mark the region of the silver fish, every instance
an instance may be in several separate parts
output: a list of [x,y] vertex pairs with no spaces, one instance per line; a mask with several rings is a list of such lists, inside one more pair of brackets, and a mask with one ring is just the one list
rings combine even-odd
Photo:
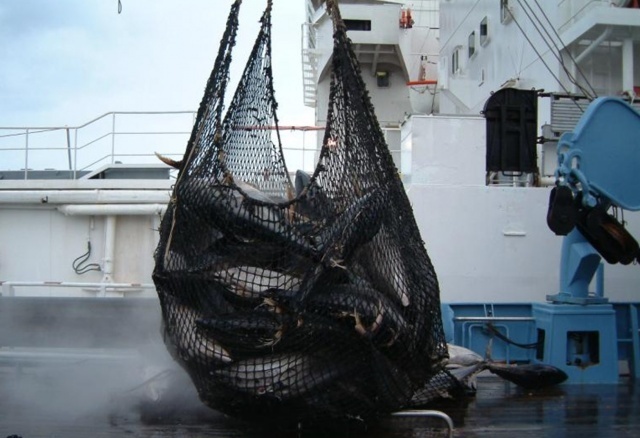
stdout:
[[316,180],[312,181],[312,176],[301,170],[297,170],[295,178],[295,184],[296,196],[299,200],[294,204],[298,213],[315,220],[322,219],[335,212],[335,207]]
[[361,335],[369,336],[380,345],[392,345],[398,337],[403,335],[407,330],[408,325],[403,315],[394,302],[373,288],[348,284],[341,285],[327,285],[316,289],[309,299],[308,308],[319,313],[327,313],[339,318],[349,317],[354,319],[356,331]]
[[231,289],[241,296],[246,296],[250,298],[259,298],[263,296],[265,291],[271,289],[298,289],[302,280],[297,277],[270,270],[255,266],[237,266],[228,269],[219,271],[214,273],[213,277],[232,287]]
[[466,390],[468,394],[474,394],[477,389],[477,376],[483,371],[487,369],[487,363],[483,361],[472,365],[457,367],[449,370],[449,372]]
[[241,392],[246,392],[256,395],[261,395],[274,392],[276,384],[284,373],[291,368],[301,366],[306,359],[305,355],[288,353],[286,354],[278,354],[251,358],[239,361],[229,366],[214,371],[213,375],[218,378],[221,382]]
[[449,358],[446,363],[446,368],[450,370],[452,369],[474,365],[483,362],[485,359],[481,356],[473,351],[460,346],[448,343],[447,347]]
[[550,365],[533,363],[512,365],[497,363],[484,359],[479,355],[469,349],[451,344],[447,344],[450,357],[446,366],[450,373],[470,389],[475,390],[476,386],[476,378],[479,373],[486,370],[502,378],[527,389],[537,389],[555,385],[564,382],[568,377],[564,371]]
[[177,206],[183,208],[187,216],[206,220],[225,235],[233,236],[238,240],[257,238],[289,243],[303,253],[308,253],[314,250],[309,245],[308,240],[296,233],[295,227],[290,224],[290,211],[287,201],[281,203],[266,195],[259,190],[240,181],[234,181],[230,185],[218,184],[212,185],[205,181],[197,180],[188,180],[176,187]]
[[168,309],[167,321],[165,321],[165,329],[170,336],[173,345],[170,345],[181,359],[185,361],[204,360],[208,360],[222,364],[227,364],[232,362],[233,360],[229,352],[213,339],[209,338],[199,330],[195,321],[201,317],[199,313],[190,307],[179,303],[173,298],[164,297],[166,301],[171,301],[171,304],[164,306]]
[[214,338],[233,352],[241,351],[252,352],[275,346],[281,338],[284,330],[284,322],[276,314],[265,311],[238,312],[233,314],[222,315],[211,318],[197,320],[196,324],[206,333],[211,333]]
[[311,390],[332,380],[343,372],[342,368],[307,355],[299,354],[284,353],[243,360],[224,368],[214,371],[214,375],[220,379],[223,383],[239,391],[248,393],[254,396],[269,396],[282,400],[296,398],[302,396]]

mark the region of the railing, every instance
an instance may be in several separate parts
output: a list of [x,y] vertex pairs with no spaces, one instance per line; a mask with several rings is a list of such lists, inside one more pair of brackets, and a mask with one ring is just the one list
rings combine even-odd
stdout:
[[318,58],[319,54],[316,48],[316,35],[313,23],[307,22],[302,25],[302,39],[301,44],[302,50],[301,54],[302,60],[302,74],[303,84],[304,104],[308,107],[315,107],[316,103]]
[[[0,127],[0,179],[17,179],[48,178],[51,173],[59,174],[55,179],[77,179],[106,165],[119,164],[133,164],[138,165],[161,164],[155,153],[175,159],[182,157],[194,123],[196,111],[165,111],[161,112],[109,112],[79,126],[37,127]],[[279,125],[279,132],[288,168],[293,171],[301,169],[311,173],[316,165],[318,149],[318,132],[325,128],[320,126],[293,126]],[[383,129],[397,168],[401,169],[400,160],[399,127],[388,127]],[[44,171],[44,176],[38,174]]]
[[137,164],[146,163],[158,163],[155,152],[175,158],[181,156],[191,131],[196,112],[192,111],[168,111],[164,112],[109,112],[79,126],[37,127],[0,127],[0,171],[18,171],[25,179],[29,179],[30,173],[36,170],[54,170],[67,172],[69,179],[75,179],[85,173],[107,164],[124,163],[133,161]]
[[[597,16],[597,8],[604,8],[608,9],[613,8],[627,9],[623,13],[627,15],[630,13],[636,13],[638,9],[637,2],[626,0],[571,0],[569,1],[558,2],[557,20],[559,24],[558,29],[561,33],[565,31],[571,26],[591,12],[595,10]],[[629,9],[635,9],[635,11],[629,11]],[[597,22],[597,17],[595,17]]]
[[[76,179],[89,172],[108,164],[159,164],[155,152],[177,160],[182,156],[194,123],[196,111],[166,111],[162,112],[110,112],[81,125],[73,127],[0,127],[0,179],[29,179],[39,170],[63,172],[68,179]],[[313,170],[316,161],[317,145],[315,133],[324,128],[312,126],[280,126],[280,135],[289,169]],[[313,139],[307,138],[311,132]]]
[[[5,281],[0,283],[1,296],[6,297],[25,296],[29,296],[29,293],[24,294],[20,292],[16,293],[16,288],[30,291],[32,294],[35,289],[47,289],[49,288],[58,289],[62,292],[58,296],[75,296],[75,293],[69,294],[69,290],[79,290],[83,292],[89,293],[91,297],[105,297],[112,296],[121,297],[127,294],[140,294],[146,291],[155,291],[155,285],[148,283],[119,283],[97,282],[63,282],[41,281]],[[41,293],[37,293],[36,296],[46,296]],[[55,296],[51,292],[48,296]]]

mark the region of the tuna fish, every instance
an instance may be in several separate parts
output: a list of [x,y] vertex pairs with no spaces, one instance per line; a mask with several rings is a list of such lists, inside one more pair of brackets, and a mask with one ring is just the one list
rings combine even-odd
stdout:
[[487,370],[500,377],[526,389],[538,389],[559,384],[565,381],[568,377],[565,372],[553,366],[544,364],[525,364],[511,365],[496,363],[485,359],[471,350],[452,344],[447,344],[450,357],[446,367],[459,380],[466,384],[475,387],[475,377],[482,371]]
[[213,374],[221,383],[234,389],[255,396],[267,396],[282,400],[297,398],[312,390],[316,390],[343,373],[345,369],[331,362],[318,359],[305,354],[281,353],[242,360],[223,368],[215,370]]

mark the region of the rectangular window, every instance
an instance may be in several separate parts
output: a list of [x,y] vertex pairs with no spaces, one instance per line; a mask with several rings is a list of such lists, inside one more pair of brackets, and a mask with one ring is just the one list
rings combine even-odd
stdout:
[[454,75],[458,73],[460,68],[459,63],[459,51],[460,51],[457,47],[452,54],[451,61],[451,71]]
[[471,32],[468,38],[468,58],[472,58],[476,51],[475,48],[476,42],[476,34],[474,30],[473,32]]
[[505,24],[511,21],[512,15],[511,16],[511,11],[509,3],[509,0],[500,0],[500,9],[501,23]]
[[371,20],[356,20],[344,19],[344,23],[348,31],[371,31]]
[[389,73],[388,71],[378,71],[377,70],[376,75],[377,86],[381,88],[387,88],[390,86]]
[[479,39],[480,45],[484,46],[488,41],[488,18],[484,17],[480,24],[479,33]]

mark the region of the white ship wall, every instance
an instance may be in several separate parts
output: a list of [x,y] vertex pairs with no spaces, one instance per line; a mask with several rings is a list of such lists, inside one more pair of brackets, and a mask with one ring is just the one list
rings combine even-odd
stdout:
[[[525,89],[544,86],[555,81],[526,40],[514,21],[502,23],[500,16],[500,2],[480,2],[468,0],[462,0],[453,2],[441,2],[440,11],[440,84],[442,88],[440,99],[440,111],[444,114],[478,114],[482,109],[490,93],[501,88],[501,85],[510,80],[517,80],[517,88]],[[544,47],[536,32],[532,28],[528,21],[521,23],[529,38],[540,47]],[[488,21],[488,35],[485,43],[481,44],[479,40],[480,23],[486,17]],[[459,58],[459,70],[452,76],[452,54],[457,47],[460,51]],[[469,58],[468,45],[469,35],[475,31],[476,38],[475,53]],[[546,52],[544,61],[553,64],[554,58],[552,53]],[[550,3],[544,0],[540,3]]]
[[[638,9],[627,9],[614,6],[625,2],[582,0],[569,1],[543,0],[534,3],[509,1],[511,13],[501,15],[500,2],[480,2],[473,0],[441,1],[440,8],[440,55],[439,84],[442,90],[440,109],[441,113],[462,114],[478,114],[490,94],[504,86],[526,89],[543,89],[548,92],[572,93],[583,94],[581,90],[569,80],[567,73],[558,58],[558,48],[566,44],[571,47],[562,50],[563,62],[581,85],[588,89],[593,88],[597,95],[617,95],[637,85],[640,79],[638,64],[640,31]],[[623,71],[624,60],[622,39],[632,41],[626,62],[630,65]],[[607,38],[605,32],[610,32],[611,43],[597,47],[589,45],[600,37]],[[487,19],[487,35],[484,41],[480,41],[480,23]],[[541,106],[539,116],[540,123],[549,122],[549,112]],[[470,56],[470,35],[475,32],[475,52]],[[458,69],[453,67],[453,54],[457,49],[459,53]],[[627,85],[623,84],[625,73],[629,76]],[[579,58],[579,72],[573,63]]]
[[[403,78],[400,70],[397,67],[393,66],[386,69],[390,72],[390,86],[386,88],[381,88],[377,86],[375,78],[364,67],[362,76],[367,88],[370,92],[371,99],[378,121],[382,127],[396,127],[401,123],[406,115],[411,113],[411,106],[409,96],[409,90]],[[327,80],[319,83],[318,88],[318,108],[326,109],[317,111],[317,115],[316,124],[322,126],[326,125],[329,89],[329,77]]]
[[[385,62],[384,56],[380,56],[376,69],[390,72],[389,87],[378,87],[375,72],[370,64],[365,63],[361,65],[362,77],[370,94],[379,123],[384,127],[391,126],[396,126],[403,121],[405,115],[411,113],[411,106],[409,98],[409,91],[406,86],[407,79],[405,70],[396,63]],[[355,47],[359,44],[368,45],[383,45],[387,51],[392,46],[403,47],[398,49],[409,53],[411,41],[398,32],[398,22],[401,6],[392,4],[378,4],[369,6],[344,4],[340,6],[342,17],[346,20],[371,20],[371,31],[349,31],[348,35]],[[326,111],[328,105],[330,78],[330,66],[333,44],[333,25],[325,13],[316,24],[317,48],[320,55],[318,62],[320,73],[316,95],[317,99],[316,124],[323,126],[326,122]]]
[[[0,287],[6,295],[9,291],[8,284],[26,282],[99,283],[103,281],[105,272],[111,270],[110,281],[117,284],[134,284],[126,291],[107,291],[106,296],[155,296],[154,289],[134,287],[139,284],[146,285],[152,284],[153,254],[157,243],[160,218],[158,214],[115,215],[115,235],[112,261],[107,250],[107,215],[100,214],[96,215],[84,214],[65,215],[57,207],[73,204],[50,204],[22,203],[10,204],[0,203],[0,284],[4,283],[4,288]],[[101,296],[97,287],[93,285],[84,287],[38,286],[19,286],[11,286],[11,292],[18,296]],[[73,261],[87,252],[87,241],[91,242],[91,255],[85,264],[96,263],[102,266],[103,271],[92,271],[79,275],[72,268]],[[86,208],[102,208],[104,204],[83,204]],[[168,191],[161,191],[158,197],[166,196],[165,204],[169,200]]]
[[[421,234],[440,281],[442,302],[521,302],[544,301],[546,295],[558,292],[561,239],[547,228],[545,218],[550,188],[486,186],[484,182],[485,136],[484,119],[476,117],[414,116],[402,128],[402,167],[408,193]],[[103,280],[104,272],[75,273],[71,266],[74,260],[86,252],[88,239],[92,245],[92,256],[87,262],[105,266],[107,215],[64,215],[58,203],[41,204],[36,196],[34,202],[0,203],[0,283],[8,284],[18,282],[53,282],[98,283]],[[112,283],[152,284],[153,254],[157,243],[160,215],[152,213],[145,215],[118,215],[116,219]],[[638,266],[605,265],[605,295],[614,301],[637,301],[640,278]],[[14,295],[75,296],[101,296],[96,287],[69,288],[43,286],[37,287],[13,287]],[[138,199],[139,204],[159,205],[168,202],[168,187],[148,191],[148,200]],[[126,291],[107,291],[106,296],[137,296],[156,297],[153,289],[133,289]],[[631,234],[640,235],[640,213],[627,213],[625,217]],[[104,196],[98,196],[92,206],[84,199],[81,204],[100,209],[104,204]]]
[[[408,193],[421,234],[438,276],[442,302],[521,302],[544,301],[546,295],[558,293],[560,258],[562,238],[554,235],[546,226],[546,213],[550,188],[486,186],[484,177],[485,143],[485,120],[479,117],[415,116],[402,128],[404,157],[411,151],[410,175],[404,174]],[[640,270],[637,266],[605,265],[604,276],[605,296],[614,301],[636,301],[640,290]],[[624,218],[629,221],[628,228],[633,235],[640,236],[640,213],[627,213]]]

